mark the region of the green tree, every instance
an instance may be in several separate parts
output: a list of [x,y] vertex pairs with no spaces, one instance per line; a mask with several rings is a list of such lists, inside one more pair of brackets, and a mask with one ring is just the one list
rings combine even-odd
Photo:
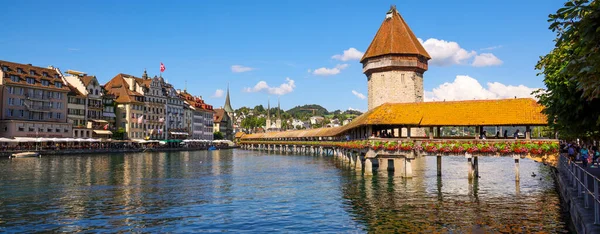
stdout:
[[112,139],[117,140],[124,140],[125,136],[125,129],[124,129],[121,127],[120,127],[113,133],[112,138]]
[[562,138],[579,137],[598,137],[600,124],[600,66],[600,5],[599,1],[579,0],[572,0],[565,3],[565,6],[549,16],[550,29],[557,33],[555,48],[548,54],[542,57],[536,66],[544,76],[544,80],[547,90],[539,90],[535,92],[541,104],[545,106],[544,113],[548,114],[548,122],[550,127],[558,131]]
[[212,139],[216,140],[220,140],[224,139],[224,137],[223,133],[219,132],[214,132],[213,134],[214,138]]

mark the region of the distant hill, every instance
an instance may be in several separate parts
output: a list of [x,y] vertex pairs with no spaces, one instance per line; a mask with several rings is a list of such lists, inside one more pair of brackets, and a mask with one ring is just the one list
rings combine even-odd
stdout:
[[328,115],[329,113],[327,109],[319,105],[315,104],[311,104],[309,105],[297,106],[291,109],[286,111],[289,114],[295,118],[299,118],[303,116],[310,116],[317,115],[321,116]]

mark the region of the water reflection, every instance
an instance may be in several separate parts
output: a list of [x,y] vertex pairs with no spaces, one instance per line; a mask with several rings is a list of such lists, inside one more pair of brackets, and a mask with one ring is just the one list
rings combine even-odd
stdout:
[[443,157],[443,177],[437,177],[435,157],[425,157],[413,161],[415,177],[410,179],[395,177],[391,173],[378,171],[372,176],[363,176],[350,167],[349,162],[342,163],[330,157],[289,155],[236,150],[162,153],[143,153],[30,158],[0,161],[0,231],[17,232],[45,231],[50,232],[73,232],[91,230],[103,232],[223,232],[409,232],[465,232],[480,231],[523,232],[527,231],[560,232],[565,230],[560,212],[559,201],[548,168],[527,160],[521,162],[521,175],[529,175],[533,170],[539,177],[521,176],[520,184],[515,184],[512,159],[496,158],[484,158],[479,160],[480,178],[468,181],[465,159],[461,157]]
[[356,216],[356,220],[364,222],[369,232],[454,232],[460,233],[483,232],[567,232],[560,208],[559,197],[555,190],[550,168],[528,160],[521,161],[520,170],[525,176],[535,172],[539,177],[521,176],[521,182],[515,182],[512,159],[508,158],[487,158],[479,159],[479,178],[468,180],[468,168],[463,157],[443,157],[444,170],[441,177],[437,176],[436,157],[426,157],[415,161],[415,177],[407,179],[393,176],[387,173],[381,173],[371,177],[355,177],[351,174],[346,175],[350,180],[343,188],[345,198],[351,202],[352,211]]

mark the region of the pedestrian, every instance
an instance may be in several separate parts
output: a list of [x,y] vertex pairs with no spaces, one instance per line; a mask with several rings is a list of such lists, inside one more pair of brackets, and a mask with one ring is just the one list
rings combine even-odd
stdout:
[[582,164],[584,168],[586,168],[588,163],[589,152],[587,147],[586,145],[582,145],[580,152],[581,156]]
[[520,130],[518,128],[514,133],[513,135],[514,139],[518,139],[519,134]]
[[572,143],[567,146],[568,147],[567,149],[568,157],[569,157],[571,161],[575,161],[576,158],[574,157],[576,156],[575,149],[574,145]]

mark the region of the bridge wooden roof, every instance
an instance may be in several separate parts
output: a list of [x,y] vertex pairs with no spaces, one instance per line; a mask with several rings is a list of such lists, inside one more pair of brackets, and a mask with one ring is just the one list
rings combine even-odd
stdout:
[[547,124],[547,116],[540,111],[544,108],[531,98],[516,98],[514,99],[486,100],[452,101],[409,103],[385,103],[359,116],[347,125],[340,127],[265,133],[259,134],[251,134],[241,137],[245,139],[288,138],[317,137],[324,137],[337,136],[351,129],[363,126],[376,125],[410,126],[415,127],[446,126],[508,126],[521,125],[539,126]]

